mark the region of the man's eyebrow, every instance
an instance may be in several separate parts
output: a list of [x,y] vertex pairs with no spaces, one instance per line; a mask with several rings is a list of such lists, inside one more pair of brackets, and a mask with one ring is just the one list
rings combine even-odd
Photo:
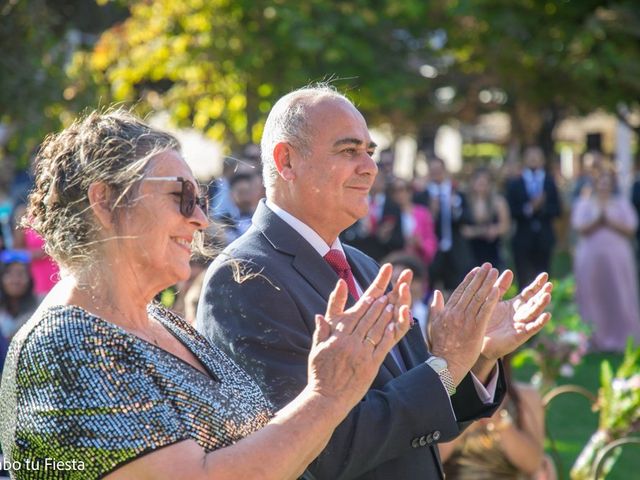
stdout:
[[[359,146],[365,143],[361,140],[357,138],[343,138],[338,140],[334,143],[334,147],[338,147],[344,145],[354,145],[354,144]],[[377,144],[372,141],[368,143],[368,147],[369,149],[373,149],[377,148]]]

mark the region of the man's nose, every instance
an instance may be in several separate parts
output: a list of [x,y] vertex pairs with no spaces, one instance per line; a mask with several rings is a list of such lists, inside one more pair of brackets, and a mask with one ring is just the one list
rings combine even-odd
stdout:
[[375,177],[377,174],[379,169],[377,164],[368,152],[363,152],[361,155],[361,160],[358,171],[359,174],[367,174]]

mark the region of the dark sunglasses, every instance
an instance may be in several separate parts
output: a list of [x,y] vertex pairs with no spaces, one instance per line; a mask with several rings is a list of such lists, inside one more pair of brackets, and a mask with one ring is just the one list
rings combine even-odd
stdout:
[[147,177],[142,180],[151,181],[167,181],[180,182],[182,187],[180,194],[180,213],[187,218],[191,218],[197,205],[205,215],[208,215],[208,197],[206,192],[199,192],[193,182],[182,177]]

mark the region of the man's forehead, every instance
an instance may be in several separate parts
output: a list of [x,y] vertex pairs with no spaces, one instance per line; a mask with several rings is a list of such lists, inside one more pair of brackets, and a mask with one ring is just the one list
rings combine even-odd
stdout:
[[377,145],[368,135],[366,138],[362,138],[350,136],[346,136],[337,139],[333,144],[334,147],[337,147],[349,145],[364,146],[368,148],[375,149]]
[[324,132],[331,135],[331,143],[337,146],[347,143],[354,144],[364,144],[367,146],[375,147],[370,135],[366,122],[363,116],[357,109],[357,108],[347,101],[339,98],[325,98],[314,104],[310,109],[310,114],[309,119],[312,126],[316,133]]

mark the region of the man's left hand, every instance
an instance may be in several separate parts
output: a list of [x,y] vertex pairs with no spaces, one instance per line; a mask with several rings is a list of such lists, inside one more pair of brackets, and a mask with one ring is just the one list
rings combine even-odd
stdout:
[[[499,302],[494,311],[486,330],[480,357],[490,361],[494,361],[512,352],[543,328],[551,317],[550,313],[545,313],[544,309],[549,305],[553,285],[549,282],[547,273],[542,273],[517,296],[509,300]],[[495,282],[503,296],[513,281],[513,273],[507,269]]]
[[[411,270],[405,268],[401,273],[397,279],[392,290],[387,293],[387,297],[390,304],[394,305],[394,321],[398,322],[402,321],[402,314],[400,310],[403,305],[410,309],[412,304],[412,299],[410,290],[410,286],[413,278],[413,274]],[[385,294],[388,285],[392,275],[392,266],[388,263],[381,266],[380,273],[363,294],[363,296],[369,296],[377,298]]]

